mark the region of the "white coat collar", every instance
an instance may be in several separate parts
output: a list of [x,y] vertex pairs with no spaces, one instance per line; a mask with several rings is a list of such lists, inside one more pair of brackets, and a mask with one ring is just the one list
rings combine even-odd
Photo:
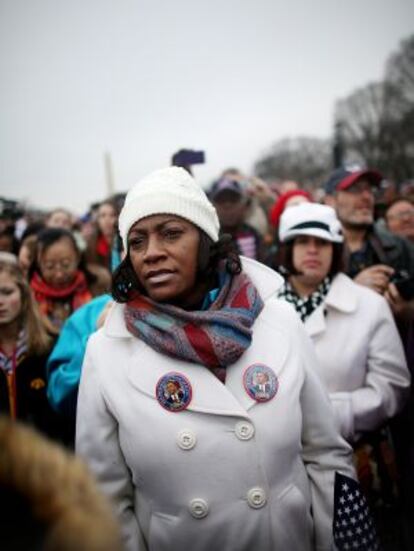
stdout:
[[357,309],[358,299],[358,290],[355,283],[349,277],[342,273],[338,273],[335,277],[332,282],[330,289],[323,304],[315,310],[305,323],[305,327],[308,334],[311,337],[323,332],[326,330],[326,314],[331,309],[347,314],[351,314]]
[[[243,270],[247,273],[256,287],[263,301],[266,302],[270,297],[274,296],[279,288],[283,283],[283,278],[277,273],[263,264],[252,259],[241,257]],[[125,306],[122,304],[115,303],[110,310],[107,316],[104,326],[104,331],[107,336],[115,338],[129,338],[133,337],[126,327],[124,320],[124,310]]]

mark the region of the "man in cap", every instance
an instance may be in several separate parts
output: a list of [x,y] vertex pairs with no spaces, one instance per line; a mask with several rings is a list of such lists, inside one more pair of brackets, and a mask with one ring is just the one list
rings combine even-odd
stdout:
[[345,270],[356,282],[371,288],[386,297],[397,319],[414,319],[414,297],[407,296],[403,297],[398,287],[394,284],[394,280],[401,280],[403,273],[405,278],[414,278],[414,247],[404,239],[398,237],[374,225],[374,209],[375,201],[374,190],[381,184],[382,176],[379,172],[372,170],[339,168],[333,172],[325,185],[325,202],[336,209],[338,217],[342,223],[347,251],[347,257]]
[[250,199],[247,192],[242,183],[237,180],[228,177],[224,177],[214,182],[209,193],[209,197],[216,209],[220,222],[221,232],[230,234],[231,235],[239,253],[244,256],[258,260],[263,260],[263,248],[262,239],[258,232],[245,221],[247,216]]

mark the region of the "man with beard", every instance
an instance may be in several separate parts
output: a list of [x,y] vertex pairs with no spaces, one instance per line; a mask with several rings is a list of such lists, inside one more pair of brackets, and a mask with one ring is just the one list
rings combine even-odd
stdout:
[[414,248],[408,241],[379,228],[374,225],[374,207],[375,201],[374,190],[380,183],[382,179],[381,174],[373,170],[358,170],[354,171],[340,168],[333,173],[325,185],[326,198],[325,202],[335,208],[342,224],[347,251],[345,272],[358,283],[364,285],[385,296],[398,320],[414,319],[414,302],[402,288],[399,284],[395,285],[394,280],[401,280],[404,274],[408,280],[414,277]]

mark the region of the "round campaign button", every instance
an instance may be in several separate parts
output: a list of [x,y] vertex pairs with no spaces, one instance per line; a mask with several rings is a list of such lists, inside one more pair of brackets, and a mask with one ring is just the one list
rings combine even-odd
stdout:
[[186,409],[191,401],[192,397],[192,387],[186,376],[176,372],[169,372],[158,380],[156,387],[156,397],[161,406],[171,412],[178,412]]
[[245,370],[243,383],[246,391],[250,397],[258,402],[266,402],[274,398],[278,390],[279,384],[277,377],[273,370],[264,364],[257,363],[252,365]]

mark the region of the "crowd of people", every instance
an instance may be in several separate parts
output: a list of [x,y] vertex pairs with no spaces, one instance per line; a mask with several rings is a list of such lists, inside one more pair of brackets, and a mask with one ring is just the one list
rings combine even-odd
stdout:
[[[81,219],[62,207],[35,217],[21,211],[18,218],[3,213],[0,220],[0,412],[12,420],[28,424],[85,462],[113,508],[127,550],[167,550],[192,543],[191,550],[268,550],[393,549],[407,551],[414,546],[414,409],[411,380],[414,354],[414,204],[412,196],[394,194],[378,204],[384,176],[372,169],[337,168],[315,192],[292,181],[273,184],[228,168],[204,191],[188,170],[174,166],[151,173],[127,192],[95,204]],[[44,519],[32,506],[30,519],[37,514],[44,539]],[[120,549],[115,526],[111,541]]]

